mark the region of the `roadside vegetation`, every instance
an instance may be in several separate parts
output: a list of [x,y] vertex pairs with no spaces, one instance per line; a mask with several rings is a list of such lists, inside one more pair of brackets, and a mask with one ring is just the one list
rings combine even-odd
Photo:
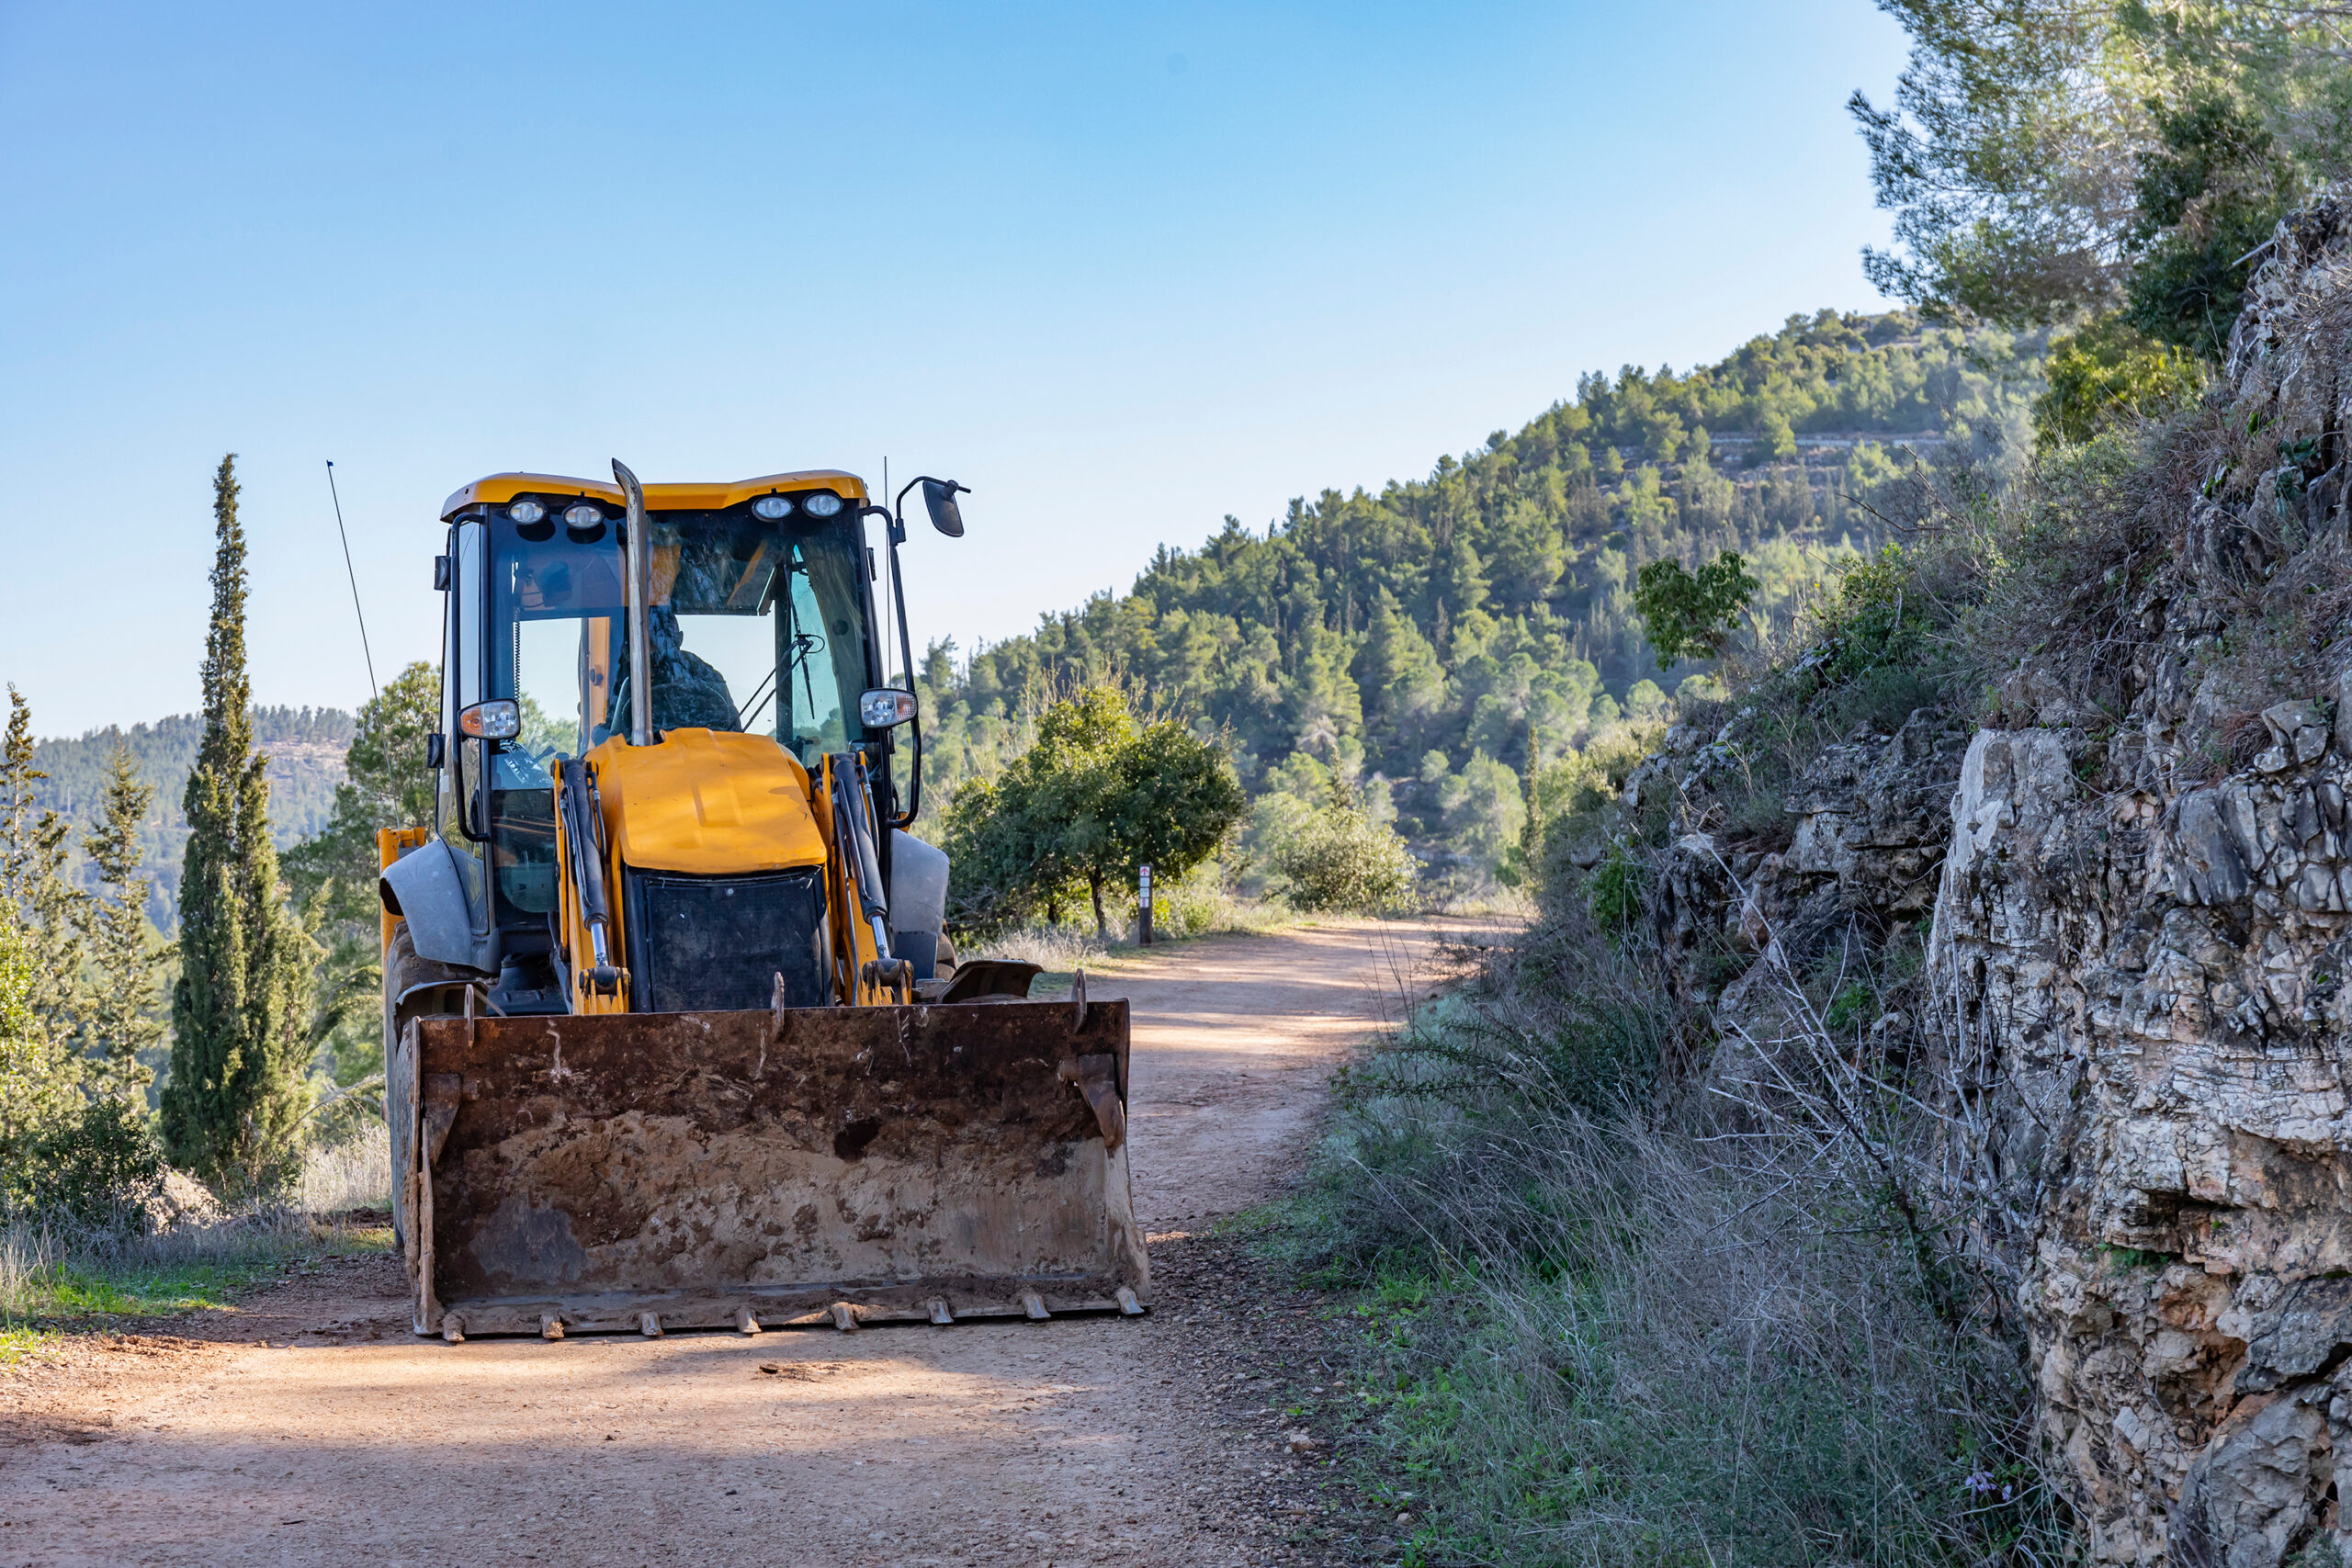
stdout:
[[2068,1490],[2041,1447],[2009,1257],[2012,1219],[1942,1158],[1965,1101],[1939,1076],[1965,1049],[1942,1036],[1923,974],[1924,911],[1852,910],[1803,933],[1686,919],[1697,878],[1716,877],[1735,914],[1745,877],[1791,845],[1790,804],[1826,750],[1858,739],[1878,756],[1905,729],[1931,749],[1981,723],[2112,735],[2132,693],[2131,618],[2179,558],[2198,507],[2247,521],[2237,549],[2258,561],[2184,681],[2183,739],[2218,774],[2267,742],[2260,710],[2311,692],[2314,652],[2352,630],[2342,532],[2315,525],[2339,501],[2341,434],[2287,412],[2294,387],[2336,385],[2345,369],[2339,317],[2274,312],[2265,355],[2225,383],[2221,360],[2275,223],[2346,166],[2344,56],[2322,11],[1959,6],[1899,0],[1916,48],[1896,110],[1855,102],[1904,250],[1872,259],[1873,276],[1933,315],[2057,333],[2026,437],[2003,452],[1942,448],[1869,496],[1885,532],[1778,620],[1752,613],[1763,588],[1743,551],[1658,557],[1635,574],[1635,607],[1657,658],[1714,654],[1713,691],[1679,686],[1671,773],[1619,752],[1548,822],[1533,869],[1536,917],[1514,945],[1351,1066],[1311,1181],[1273,1217],[1268,1246],[1308,1280],[1345,1293],[1366,1485],[1400,1500],[1396,1546],[1406,1563],[2060,1563],[2079,1554]]
[[413,772],[420,756],[388,755],[413,723],[415,691],[397,689],[365,711],[329,831],[279,859],[270,819],[270,788],[247,686],[243,642],[245,562],[233,458],[216,474],[214,604],[203,664],[205,711],[175,817],[187,830],[174,898],[175,941],[164,942],[152,919],[157,890],[148,853],[157,815],[155,793],[126,744],[108,754],[98,819],[78,834],[64,812],[44,806],[29,709],[15,692],[0,761],[0,1331],[19,1353],[43,1332],[204,1304],[309,1252],[384,1245],[369,1227],[327,1218],[390,1201],[382,1139],[365,1135],[380,1106],[381,1056],[372,1041],[378,974],[355,929],[375,923],[348,889],[373,871],[372,820],[399,807],[368,797],[370,782]]
[[915,673],[926,716],[926,812],[946,818],[965,785],[993,781],[1035,744],[1047,714],[1077,692],[1111,685],[1229,753],[1250,813],[1221,856],[1226,886],[1239,897],[1313,904],[1338,866],[1371,874],[1386,847],[1330,815],[1340,799],[1412,854],[1406,901],[1442,908],[1525,908],[1532,865],[1526,844],[1551,798],[1600,753],[1657,729],[1673,700],[1711,691],[1713,648],[1647,642],[1635,602],[1640,573],[1664,560],[1706,574],[1730,550],[1755,585],[1743,621],[1782,630],[1836,562],[1874,553],[1889,536],[1882,499],[1937,452],[2009,461],[2029,443],[2044,333],[1929,322],[1912,311],[1864,314],[1800,314],[1711,367],[1599,372],[1518,432],[1494,431],[1482,449],[1440,458],[1425,479],[1300,499],[1261,532],[1231,518],[1195,550],[1163,548],[1129,591],[1044,617],[1035,633],[967,652],[935,643]]
[[380,1140],[354,1140],[309,1149],[298,1179],[283,1193],[231,1211],[186,1177],[170,1177],[148,1196],[149,1208],[137,1223],[82,1221],[53,1210],[18,1210],[0,1224],[0,1366],[22,1359],[62,1335],[122,1328],[127,1322],[233,1306],[239,1296],[326,1258],[379,1253],[390,1246],[389,1154]]

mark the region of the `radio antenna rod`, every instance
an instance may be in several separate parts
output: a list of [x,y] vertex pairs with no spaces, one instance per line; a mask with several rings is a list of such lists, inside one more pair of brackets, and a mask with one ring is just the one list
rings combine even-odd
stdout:
[[330,458],[325,464],[349,580],[366,660],[374,696],[380,702],[380,691],[372,664],[372,651],[369,646],[347,537],[334,473],[334,463]]

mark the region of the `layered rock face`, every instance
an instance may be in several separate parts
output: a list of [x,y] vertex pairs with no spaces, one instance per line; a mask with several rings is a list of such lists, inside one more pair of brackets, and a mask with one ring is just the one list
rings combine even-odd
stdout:
[[[1928,918],[1919,1020],[1897,1020],[1933,1055],[1984,1208],[1975,1227],[2015,1281],[2043,1431],[2100,1562],[2272,1568],[2317,1543],[2352,1546],[2352,646],[2279,644],[2257,701],[2246,694],[2247,628],[2277,626],[2279,583],[2317,602],[2346,590],[2346,475],[2352,472],[2352,215],[2326,201],[2285,224],[2232,344],[2233,418],[2276,434],[2277,466],[2251,486],[2195,475],[2148,501],[2160,565],[2116,577],[2131,604],[2111,683],[2096,691],[2027,661],[2003,694],[2009,728],[1955,732],[1924,711],[1891,736],[1860,732],[1815,759],[1786,802],[1795,834],[1772,856],[1697,823],[1668,854],[1651,910],[1669,952],[1816,954],[1843,931],[1884,935]],[[1627,784],[1628,802],[1705,799],[1736,748],[1736,721],[1717,738],[1680,730]],[[1709,994],[1725,1037],[1755,1038],[1760,963]]]
[[2312,597],[2341,587],[2345,523],[2340,442],[2352,386],[2341,387],[2344,216],[2331,203],[2286,225],[2233,344],[2233,416],[2277,429],[2279,465],[2237,502],[2156,493],[2154,526],[2170,557],[2131,607],[2140,636],[2120,683],[2123,722],[2096,729],[2055,691],[2040,714],[2052,727],[1977,733],[1960,770],[1928,964],[1982,1098],[1982,1156],[2010,1214],[2045,1429],[2076,1484],[2096,1561],[2268,1567],[2318,1537],[2346,1540],[2336,1500],[2352,1470],[2352,1017],[2344,976],[2352,962],[2352,706],[2341,649],[2277,648],[2258,726],[2230,713],[2223,663],[2286,565]]
[[1961,773],[1929,963],[1978,1056],[1987,1162],[2012,1211],[2027,1217],[2020,1278],[2046,1430],[2079,1485],[2098,1561],[2270,1565],[2335,1520],[2337,1454],[2352,1469],[2352,1096],[2346,1093],[2344,969],[2352,959],[2352,861],[2346,858],[2345,763],[2306,702],[2274,706],[2273,770],[2178,794],[2086,787],[2079,732],[1984,731],[1973,738]]

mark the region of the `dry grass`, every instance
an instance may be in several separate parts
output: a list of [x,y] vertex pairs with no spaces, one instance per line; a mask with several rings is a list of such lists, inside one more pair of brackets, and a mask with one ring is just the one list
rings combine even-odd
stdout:
[[142,1232],[76,1225],[39,1213],[19,1215],[0,1229],[0,1361],[28,1353],[45,1335],[117,1321],[231,1305],[239,1294],[270,1280],[288,1262],[326,1254],[377,1250],[389,1244],[389,1232],[356,1213],[387,1209],[391,1189],[388,1142],[379,1128],[338,1145],[311,1150],[295,1190],[285,1202],[257,1204],[228,1213],[202,1206]]
[[304,1214],[328,1217],[360,1209],[379,1210],[390,1208],[392,1190],[389,1141],[380,1125],[365,1128],[360,1135],[332,1147],[313,1148],[308,1155],[294,1197],[294,1207]]
[[[1135,900],[1105,903],[1114,931],[1108,941],[1098,935],[1090,918],[1081,923],[1049,924],[1043,921],[1008,930],[974,947],[961,956],[1036,963],[1050,976],[1065,976],[1081,965],[1097,966],[1113,958],[1136,953]],[[1155,942],[1174,942],[1213,935],[1267,932],[1295,924],[1299,917],[1279,900],[1245,899],[1213,885],[1189,882],[1159,890],[1155,897]]]
[[2030,1458],[2030,1398],[2012,1347],[1991,1331],[1948,1208],[1934,1178],[1937,1133],[1893,1067],[1832,1035],[1800,976],[1784,976],[1781,1022],[1747,1044],[1747,1067],[1670,1117],[1657,1112],[1654,1078],[1682,1027],[1630,964],[1559,926],[1536,934],[1484,985],[1426,1010],[1352,1071],[1317,1185],[1294,1213],[1289,1243],[1325,1281],[1359,1287],[1367,1377],[1377,1387],[1382,1472],[1428,1499],[1419,1561],[1519,1563],[2027,1563],[2062,1557],[2065,1526]]
[[1112,945],[1098,937],[1091,927],[1040,925],[1009,929],[963,956],[1036,964],[1048,974],[1066,974],[1083,964],[1099,964],[1112,952]]

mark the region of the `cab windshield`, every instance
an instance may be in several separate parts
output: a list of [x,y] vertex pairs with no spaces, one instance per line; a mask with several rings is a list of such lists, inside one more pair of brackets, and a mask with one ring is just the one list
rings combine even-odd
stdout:
[[[698,728],[772,736],[808,764],[865,739],[856,716],[858,695],[867,685],[864,556],[852,525],[796,519],[767,523],[743,513],[668,513],[651,518],[650,632],[653,729]],[[513,696],[522,707],[521,740],[502,754],[543,772],[549,760],[581,755],[613,734],[628,734],[633,706],[622,556],[615,523],[578,531],[548,520],[528,526],[496,518],[492,568],[492,693]]]
[[[696,727],[773,737],[808,765],[865,740],[856,699],[868,685],[865,554],[853,514],[821,521],[797,514],[773,523],[741,511],[657,513],[650,520],[651,727],[657,731]],[[628,734],[632,704],[624,570],[616,519],[577,530],[550,518],[523,525],[502,514],[492,518],[489,695],[514,697],[521,710],[520,736],[493,749],[490,780],[497,896],[510,916],[541,916],[554,905],[551,762],[581,756],[610,736]]]

